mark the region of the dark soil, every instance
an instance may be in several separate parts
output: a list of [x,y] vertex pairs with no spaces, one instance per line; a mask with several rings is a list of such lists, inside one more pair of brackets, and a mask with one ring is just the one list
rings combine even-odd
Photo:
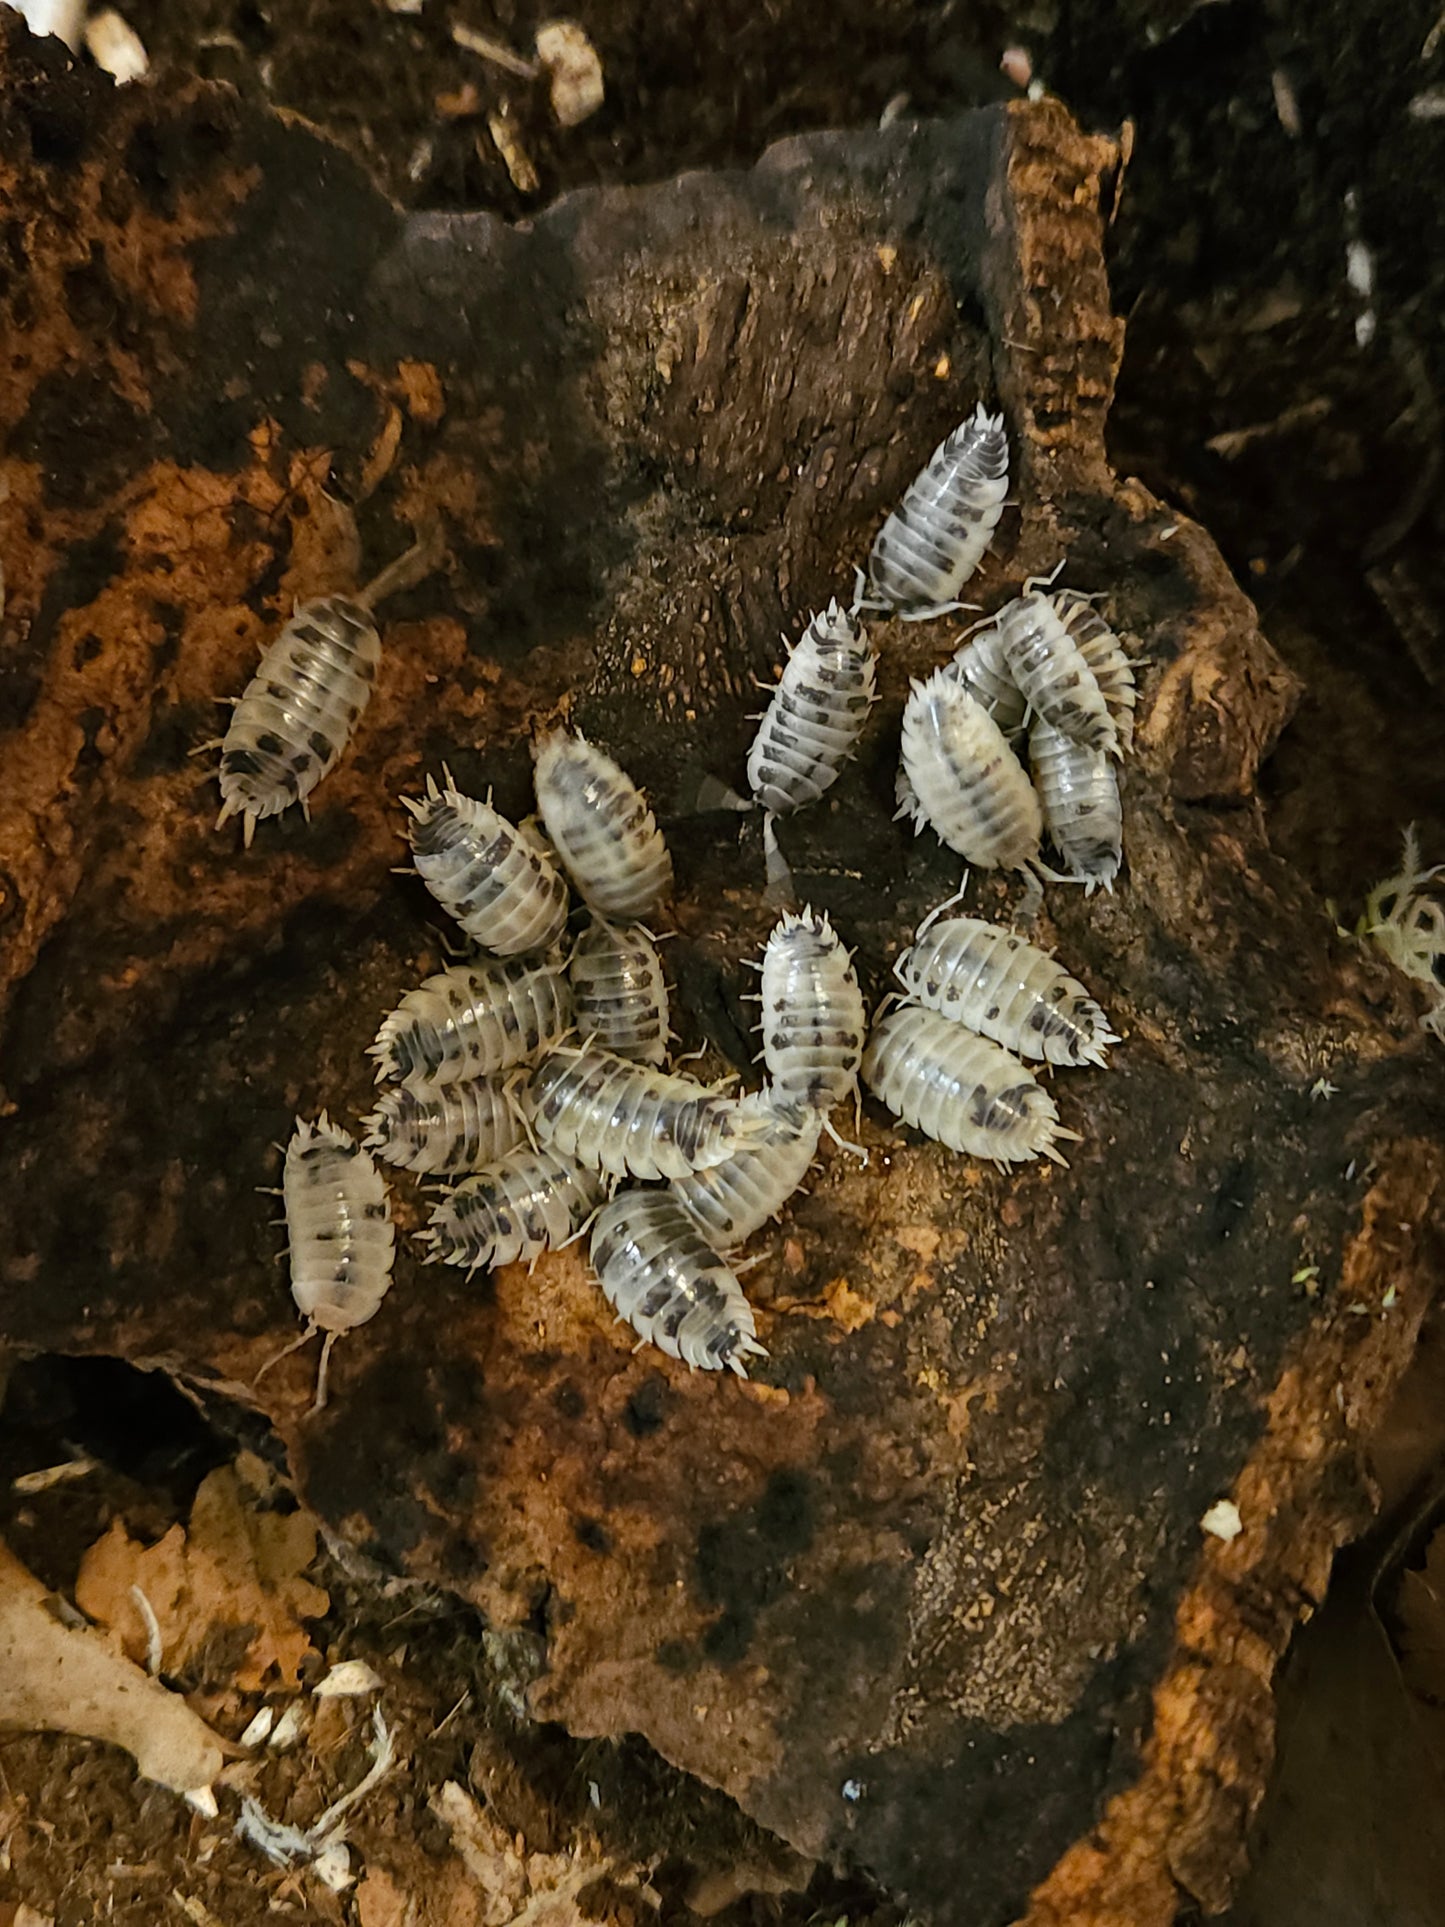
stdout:
[[[1440,122],[1410,113],[1411,99],[1445,83],[1445,39],[1425,57],[1437,0],[1246,0],[1197,7],[1188,0],[1026,0],[1017,7],[881,0],[584,0],[575,7],[600,51],[609,94],[597,117],[570,132],[553,125],[544,90],[453,45],[453,17],[526,54],[543,8],[470,0],[405,16],[366,0],[135,0],[125,9],[158,66],[218,77],[309,119],[360,156],[403,206],[483,209],[515,222],[573,186],[750,162],[774,139],[809,128],[872,122],[887,108],[922,116],[1009,96],[998,56],[1013,43],[1087,126],[1137,130],[1112,232],[1115,305],[1130,323],[1112,435],[1115,463],[1204,523],[1259,606],[1271,640],[1307,684],[1306,702],[1265,775],[1272,837],[1320,891],[1350,911],[1394,861],[1403,825],[1418,821],[1426,858],[1445,856],[1445,772],[1440,755],[1445,654],[1438,394],[1445,375]],[[425,1793],[450,1778],[482,1789],[530,1845],[549,1848],[584,1817],[620,1852],[654,1859],[664,1919],[684,1920],[688,1865],[714,1867],[750,1852],[749,1830],[727,1804],[669,1773],[638,1748],[584,1749],[559,1733],[516,1726],[470,1613],[328,1570],[334,1610],[316,1643],[387,1670],[411,1779],[384,1787],[356,1834],[438,1851]],[[8,1841],[0,1840],[0,1923],[20,1899],[64,1927],[186,1918],[168,1896],[186,1894],[237,1927],[275,1909],[293,1920],[357,1920],[354,1903],[284,1879],[230,1838],[196,1865],[196,1825],[169,1795],[138,1795],[128,1761],[80,1741],[25,1738],[0,1741]],[[116,1512],[156,1536],[185,1510],[202,1474],[253,1437],[214,1438],[128,1373],[32,1365],[17,1375],[0,1440],[1,1531],[49,1584],[67,1588],[82,1550]],[[880,1901],[819,1876],[806,1897],[736,1903],[723,1920],[892,1919]],[[81,1449],[105,1462],[92,1480],[23,1503],[9,1495],[10,1477]],[[506,107],[541,180],[535,195],[517,190],[488,130],[488,115]],[[1372,256],[1374,293],[1362,296],[1345,278],[1349,245]],[[297,1791],[268,1788],[273,1811]]]

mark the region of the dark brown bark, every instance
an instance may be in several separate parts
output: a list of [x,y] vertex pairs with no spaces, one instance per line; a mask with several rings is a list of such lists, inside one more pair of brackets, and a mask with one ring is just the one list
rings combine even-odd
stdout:
[[[1409,987],[1347,945],[1269,848],[1254,782],[1298,694],[1205,532],[1108,468],[1103,435],[1121,343],[1100,257],[1099,185],[1113,158],[1049,101],[934,124],[788,141],[751,172],[571,195],[521,232],[482,216],[401,218],[342,156],[212,88],[110,96],[14,39],[0,113],[11,216],[0,415],[6,439],[3,875],[5,1332],[22,1347],[112,1351],[263,1405],[285,1437],[306,1500],[359,1545],[471,1598],[532,1657],[532,1709],[584,1735],[637,1731],[809,1855],[853,1858],[938,1919],[984,1923],[1036,1901],[1033,1919],[1167,1920],[1180,1889],[1218,1907],[1269,1759],[1271,1666],[1362,1506],[1350,1442],[1404,1366],[1428,1290],[1439,1112]],[[998,1176],[866,1117],[867,1170],[834,1152],[749,1282],[772,1359],[745,1387],[630,1350],[576,1252],[487,1281],[421,1269],[407,1251],[381,1315],[337,1349],[331,1407],[309,1420],[310,1360],[250,1381],[294,1326],[263,1201],[292,1112],[367,1107],[367,1044],[384,1009],[439,959],[425,900],[398,878],[397,795],[441,763],[521,812],[531,724],[566,710],[669,805],[700,766],[737,778],[754,676],[776,662],[778,632],[840,587],[913,470],[980,392],[1000,398],[1016,440],[1018,505],[977,585],[988,606],[1063,556],[1148,661],[1139,752],[1126,778],[1128,873],[1112,898],[1051,889],[1043,931],[1126,1031],[1113,1070],[1058,1081],[1073,1166]],[[214,779],[190,754],[296,595],[352,586],[361,568],[327,507],[328,486],[356,496],[368,573],[439,511],[450,564],[387,611],[380,691],[310,823],[263,824],[250,853],[213,829]],[[784,830],[801,889],[836,918],[876,995],[907,932],[958,880],[955,863],[890,820],[898,715],[908,676],[943,653],[936,629],[882,629],[885,698],[835,799]],[[747,1058],[746,971],[769,925],[755,834],[707,817],[673,822],[679,884],[672,958],[684,1035]],[[1200,1542],[1199,1515],[1232,1490],[1247,1530],[1228,1550]]]

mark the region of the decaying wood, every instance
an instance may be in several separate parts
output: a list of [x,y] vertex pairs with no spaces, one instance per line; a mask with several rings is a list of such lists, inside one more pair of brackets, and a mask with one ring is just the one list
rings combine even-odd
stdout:
[[[1099,179],[1113,157],[1049,101],[909,127],[785,142],[750,172],[571,195],[521,232],[482,217],[399,216],[338,154],[209,86],[113,95],[12,34],[0,112],[9,205],[0,408],[7,454],[1,821],[6,1335],[21,1346],[113,1352],[265,1404],[311,1505],[340,1532],[535,1640],[531,1707],[579,1734],[640,1733],[808,1855],[852,1859],[941,1921],[1035,1920],[1167,1921],[1181,1894],[1220,1906],[1269,1763],[1271,1668],[1365,1504],[1352,1452],[1407,1358],[1429,1288],[1440,1169],[1433,1070],[1407,985],[1347,944],[1271,853],[1255,780],[1298,695],[1204,531],[1107,467],[1103,436],[1121,344],[1100,258]],[[865,1115],[866,1170],[834,1151],[749,1280],[771,1361],[745,1386],[632,1353],[576,1253],[476,1282],[402,1260],[384,1311],[337,1351],[329,1409],[309,1419],[310,1366],[300,1357],[248,1388],[292,1327],[262,1202],[292,1113],[368,1108],[367,1044],[382,1012],[439,960],[421,891],[400,879],[397,796],[440,765],[524,811],[530,727],[567,711],[669,806],[700,767],[739,776],[755,675],[849,572],[920,461],[980,394],[1000,399],[1016,437],[1018,503],[975,587],[987,606],[1063,555],[1147,661],[1139,752],[1126,777],[1128,873],[1113,898],[1052,889],[1042,930],[1127,1035],[1111,1070],[1058,1079],[1063,1119],[1084,1135],[1068,1171],[985,1172]],[[297,596],[350,587],[441,514],[449,565],[386,610],[384,674],[352,751],[315,797],[314,820],[217,835],[214,779],[191,755]],[[837,791],[784,832],[799,883],[847,935],[874,995],[913,924],[958,881],[947,854],[891,822],[898,717],[908,677],[945,652],[938,629],[883,628],[884,699]],[[746,1062],[745,971],[770,923],[755,832],[706,818],[674,823],[680,933],[669,949],[685,1031]],[[1232,1493],[1246,1528],[1228,1547],[1201,1540],[1200,1515]],[[331,498],[357,503],[359,552]]]

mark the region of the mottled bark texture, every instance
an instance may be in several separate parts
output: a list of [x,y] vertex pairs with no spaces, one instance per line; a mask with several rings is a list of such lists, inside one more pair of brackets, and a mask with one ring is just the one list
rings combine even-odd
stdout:
[[[10,594],[1,660],[5,1331],[22,1346],[111,1351],[262,1402],[285,1437],[307,1502],[376,1556],[465,1594],[532,1653],[531,1706],[579,1734],[639,1733],[810,1855],[852,1858],[939,1921],[1167,1921],[1181,1892],[1221,1904],[1270,1760],[1270,1670],[1364,1505],[1354,1447],[1408,1356],[1428,1288],[1437,1083],[1407,986],[1347,944],[1271,853],[1255,780],[1298,695],[1204,531],[1108,469],[1103,436],[1122,339],[1101,265],[1100,184],[1114,157],[1048,100],[926,125],[787,141],[747,172],[572,194],[521,231],[482,217],[399,216],[338,153],[213,87],[116,93],[10,33],[2,92],[4,552]],[[524,810],[531,726],[567,710],[670,807],[700,767],[739,779],[756,674],[850,571],[919,462],[980,394],[1003,404],[1016,443],[1016,499],[976,588],[987,606],[1064,554],[1146,662],[1139,750],[1126,775],[1128,872],[1111,898],[1052,888],[1042,929],[1127,1034],[1111,1070],[1057,1079],[1073,1166],[996,1174],[864,1115],[867,1169],[832,1149],[749,1280],[770,1357],[750,1385],[687,1374],[616,1327],[577,1252],[491,1279],[422,1269],[407,1250],[381,1315],[337,1348],[329,1409],[309,1420],[310,1358],[249,1382],[294,1326],[266,1200],[293,1111],[359,1115],[377,1019],[440,956],[428,904],[400,862],[398,795],[440,764]],[[447,567],[385,610],[383,677],[353,749],[301,820],[216,834],[214,775],[191,755],[297,595],[347,587],[402,548],[430,512],[444,521]],[[958,881],[947,853],[892,822],[892,779],[905,679],[948,646],[936,627],[881,628],[885,698],[831,800],[783,830],[803,894],[830,910],[877,995],[904,933]],[[674,819],[678,935],[668,947],[684,1035],[748,1059],[744,968],[770,925],[755,827]],[[1200,1539],[1199,1515],[1232,1491],[1246,1527],[1232,1546]],[[359,501],[360,556],[329,500]]]

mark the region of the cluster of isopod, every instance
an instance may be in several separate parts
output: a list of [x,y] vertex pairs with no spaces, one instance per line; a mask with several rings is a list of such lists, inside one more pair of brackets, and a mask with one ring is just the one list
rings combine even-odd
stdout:
[[[294,1296],[311,1332],[325,1332],[316,1403],[322,1403],[332,1339],[375,1314],[389,1283],[396,1234],[377,1158],[445,1184],[422,1238],[430,1259],[471,1269],[531,1259],[585,1235],[604,1295],[640,1335],[691,1366],[739,1373],[763,1348],[730,1258],[801,1186],[835,1106],[857,1096],[859,1075],[895,1115],[954,1150],[1008,1164],[1057,1151],[1068,1132],[1028,1064],[1101,1065],[1114,1036],[1100,1007],[1044,950],[975,917],[930,918],[895,968],[904,994],[869,1035],[852,957],[824,914],[783,914],[759,965],[764,1089],[735,1096],[667,1066],[670,1029],[666,981],[649,923],[673,891],[672,861],[644,795],[611,757],[580,735],[554,730],[533,746],[538,816],[516,825],[445,777],[404,802],[415,871],[474,949],[406,994],[371,1046],[381,1087],[361,1144],[328,1119],[298,1120],[283,1172]],[[1135,686],[1124,650],[1087,598],[1029,586],[912,690],[903,718],[899,804],[973,865],[1059,877],[1039,856],[1044,833],[1073,880],[1110,886],[1120,864],[1120,808],[1112,763],[1131,740]],[[762,811],[772,881],[786,879],[773,821],[821,798],[855,749],[877,692],[877,657],[861,615],[881,609],[914,621],[949,614],[992,538],[1008,489],[1008,446],[1002,419],[979,408],[938,449],[880,530],[850,609],[835,600],[813,617],[785,663],[747,758],[749,802],[713,782],[714,801]],[[433,545],[422,543],[358,596],[304,604],[265,655],[221,746],[222,821],[240,814],[249,845],[256,821],[301,803],[339,758],[367,703],[381,656],[372,605],[431,564]],[[1015,751],[1026,732],[1033,782]]]

